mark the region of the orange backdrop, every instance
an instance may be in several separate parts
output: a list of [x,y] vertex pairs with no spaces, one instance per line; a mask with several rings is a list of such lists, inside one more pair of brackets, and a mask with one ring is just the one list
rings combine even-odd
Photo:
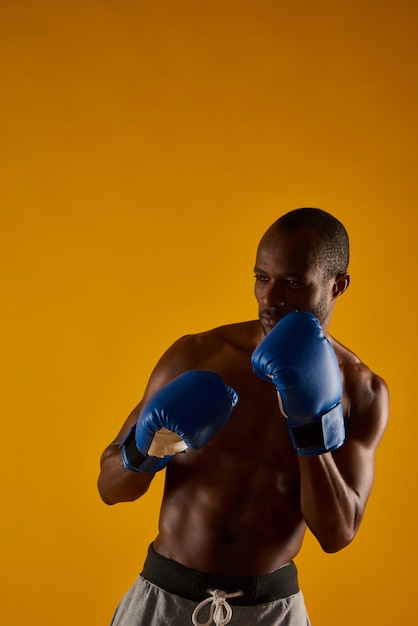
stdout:
[[415,613],[417,504],[415,480],[418,432],[413,399],[417,347],[416,316],[417,24],[418,9],[412,0],[316,0],[99,0],[18,0],[1,3],[0,39],[2,51],[1,147],[1,203],[2,427],[1,608],[3,624],[40,626],[107,625],[118,600],[134,580],[156,531],[162,476],[142,501],[107,508],[96,492],[99,456],[140,397],[149,374],[160,354],[180,335],[255,317],[251,270],[259,237],[279,214],[300,206],[318,206],[333,213],[346,224],[352,239],[352,286],[338,305],[331,330],[389,382],[392,399],[391,421],[377,458],[376,483],[361,530],[353,544],[338,554],[324,555],[310,535],[297,562],[313,625],[332,626],[407,624]]

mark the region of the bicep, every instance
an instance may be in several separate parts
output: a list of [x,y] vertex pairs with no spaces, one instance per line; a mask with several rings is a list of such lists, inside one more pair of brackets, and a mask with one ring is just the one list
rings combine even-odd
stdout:
[[193,368],[194,364],[189,347],[191,337],[187,336],[175,342],[164,354],[160,359],[154,368],[151,374],[142,399],[131,412],[128,416],[115,439],[109,447],[119,444],[128,433],[137,420],[146,402],[160,389],[169,382],[186,371]]
[[365,506],[373,485],[375,470],[375,460],[376,450],[387,426],[389,407],[389,398],[387,386],[383,380],[375,375],[370,375],[357,382],[356,393],[352,402],[350,414],[346,426],[346,440],[343,446],[334,453],[335,462],[348,485],[359,495],[360,501]]

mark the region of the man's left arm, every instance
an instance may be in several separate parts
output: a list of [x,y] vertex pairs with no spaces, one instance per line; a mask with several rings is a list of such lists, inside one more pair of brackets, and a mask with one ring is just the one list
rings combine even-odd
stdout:
[[264,380],[273,382],[276,387],[281,412],[286,417],[290,437],[299,458],[302,515],[325,551],[334,552],[343,548],[352,540],[359,526],[373,484],[375,451],[385,429],[388,417],[388,394],[386,384],[358,360],[342,364],[344,385],[339,364],[332,345],[325,335],[318,319],[308,311],[294,311],[283,318],[263,340],[252,354],[252,366],[255,373]]
[[363,365],[348,366],[345,379],[351,398],[348,418],[346,422],[346,438],[344,444],[336,450],[315,456],[299,456],[301,505],[302,513],[308,526],[326,552],[335,552],[347,546],[354,537],[360,525],[373,484],[376,449],[387,425],[389,406],[388,390],[384,381],[372,373]]

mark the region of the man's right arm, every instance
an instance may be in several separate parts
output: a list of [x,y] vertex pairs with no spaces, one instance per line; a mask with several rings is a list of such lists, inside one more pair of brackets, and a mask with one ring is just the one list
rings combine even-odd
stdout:
[[105,503],[110,505],[120,502],[134,501],[143,495],[148,489],[156,473],[137,473],[126,469],[123,464],[121,450],[120,446],[125,437],[136,422],[145,401],[141,401],[139,405],[132,411],[115,440],[107,446],[102,455],[100,461],[100,472],[98,480],[98,488],[100,496]]
[[146,472],[140,473],[131,471],[125,468],[122,458],[121,444],[137,421],[143,407],[149,398],[153,395],[165,384],[188,369],[189,364],[187,357],[189,337],[184,337],[176,342],[161,358],[151,375],[143,398],[130,414],[113,442],[106,447],[100,459],[100,472],[97,485],[100,496],[105,503],[110,505],[122,502],[128,502],[136,500],[146,493],[156,473]]
[[147,491],[156,472],[166,467],[174,455],[189,448],[198,450],[207,444],[228,419],[238,399],[235,391],[228,386],[217,373],[202,367],[202,354],[198,357],[200,342],[189,336],[177,342],[167,352],[158,363],[150,379],[143,399],[129,416],[115,440],[105,450],[101,459],[101,470],[98,482],[99,493],[106,504],[136,500]]

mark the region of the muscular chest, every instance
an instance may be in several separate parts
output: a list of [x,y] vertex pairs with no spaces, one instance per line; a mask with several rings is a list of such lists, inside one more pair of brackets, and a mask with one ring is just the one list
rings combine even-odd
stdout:
[[230,453],[241,455],[245,458],[252,457],[258,461],[264,462],[277,468],[284,466],[296,466],[297,462],[288,433],[285,419],[280,412],[276,391],[274,385],[261,380],[252,372],[250,359],[240,356],[232,363],[226,359],[218,365],[217,370],[227,384],[234,388],[240,398],[228,421],[213,441],[213,446]]
[[199,361],[198,367],[215,371],[237,392],[239,400],[228,421],[207,448],[206,453],[214,452],[232,454],[237,457],[246,458],[252,457],[255,462],[265,463],[278,469],[291,468],[297,470],[297,459],[290,440],[285,419],[279,408],[276,389],[273,384],[263,381],[253,373],[251,365],[251,352],[236,349],[229,345],[224,345],[222,350]]

